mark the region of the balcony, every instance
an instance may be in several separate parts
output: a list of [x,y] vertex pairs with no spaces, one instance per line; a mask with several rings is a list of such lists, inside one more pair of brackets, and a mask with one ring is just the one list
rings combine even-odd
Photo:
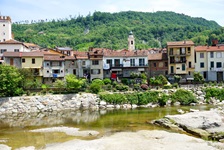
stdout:
[[170,64],[179,63],[186,63],[186,60],[181,60],[177,61],[173,60],[170,60]]
[[210,68],[210,71],[218,71],[216,72],[220,71],[224,71],[224,68]]
[[192,53],[188,53],[184,52],[186,53],[181,52],[177,53],[179,52],[169,52],[169,56],[190,56],[191,54]]

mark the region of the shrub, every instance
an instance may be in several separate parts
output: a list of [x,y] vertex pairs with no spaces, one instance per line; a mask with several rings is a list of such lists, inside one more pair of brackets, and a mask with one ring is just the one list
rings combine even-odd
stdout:
[[125,95],[127,100],[130,104],[137,104],[138,102],[138,97],[137,93],[130,93]]
[[140,85],[141,84],[134,84],[133,89],[137,91],[141,90]]
[[174,102],[178,101],[183,105],[189,105],[191,103],[197,102],[196,99],[196,98],[193,94],[193,93],[187,90],[182,89],[178,89],[176,92],[171,95],[172,102]]
[[107,103],[112,104],[118,104],[127,103],[127,99],[126,99],[125,95],[117,93],[113,93],[115,94],[100,94],[100,98],[101,100],[105,100]]
[[169,100],[169,96],[165,94],[162,93],[162,95],[158,97],[158,102],[160,106],[163,106],[167,104],[165,103]]
[[128,89],[129,87],[125,85],[121,84],[117,84],[115,88],[120,91],[128,91]]
[[173,86],[171,84],[167,84],[162,87],[165,89],[171,89]]
[[146,90],[150,89],[149,88],[147,84],[142,84],[141,87],[141,89]]
[[95,79],[91,82],[94,83],[96,83],[100,85],[104,85],[104,81],[100,79]]
[[205,80],[201,73],[197,72],[194,72],[194,82],[197,83],[203,83]]
[[104,84],[106,85],[111,84],[111,80],[108,78],[104,78],[106,79],[103,79]]
[[100,92],[101,88],[101,85],[97,83],[92,83],[90,86],[90,90],[92,93],[96,93],[96,94]]
[[174,83],[173,82],[172,87],[178,88],[179,87],[178,83]]
[[208,99],[212,97],[215,97],[217,99],[222,100],[220,101],[224,100],[224,89],[221,89],[212,87],[210,88],[206,88],[205,90],[205,94],[206,92],[205,98]]
[[121,80],[121,84],[122,83],[126,85],[128,85],[128,79],[126,78],[122,78]]

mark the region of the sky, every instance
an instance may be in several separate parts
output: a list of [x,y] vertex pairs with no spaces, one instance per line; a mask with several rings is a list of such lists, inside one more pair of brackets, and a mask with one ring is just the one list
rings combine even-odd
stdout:
[[80,15],[85,16],[93,13],[96,11],[106,12],[110,12],[131,11],[147,12],[166,11],[172,11],[178,13],[182,13],[189,16],[194,17],[200,17],[204,18],[208,20],[212,20],[216,21],[219,25],[224,26],[224,0],[0,0],[0,11],[1,15],[6,16],[10,16],[13,22],[16,22],[26,20],[32,20],[49,19],[47,20],[56,19],[60,19],[74,17]]

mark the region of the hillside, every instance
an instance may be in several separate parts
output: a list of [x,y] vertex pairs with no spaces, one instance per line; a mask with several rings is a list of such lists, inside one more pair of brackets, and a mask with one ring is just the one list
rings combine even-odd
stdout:
[[215,22],[206,20],[202,18],[194,18],[186,15],[163,11],[153,13],[137,12],[130,11],[126,12],[112,13],[96,12],[85,17],[79,16],[61,20],[53,20],[51,21],[28,24],[13,24],[13,32],[16,40],[27,42],[32,42],[44,47],[67,46],[73,47],[74,49],[85,50],[91,47],[101,47],[117,49],[127,48],[127,39],[129,31],[133,31],[136,41],[136,45],[137,49],[144,49],[152,47],[164,47],[167,41],[174,41],[190,39],[194,41],[197,44],[207,44],[211,39],[216,38],[220,40],[218,41],[224,42],[224,36],[223,29]]

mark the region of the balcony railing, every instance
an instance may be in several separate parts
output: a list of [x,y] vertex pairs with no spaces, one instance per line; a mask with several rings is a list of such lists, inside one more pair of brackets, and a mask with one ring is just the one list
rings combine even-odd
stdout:
[[172,56],[180,56],[180,55],[184,56],[188,55],[189,56],[192,54],[190,53],[182,53],[172,52],[174,53],[170,52],[169,55]]
[[170,64],[175,63],[186,63],[186,60],[180,61],[182,60],[177,61],[173,60],[170,60]]
[[130,67],[148,67],[148,64],[133,64],[129,65],[117,64],[118,65],[114,64],[109,66],[111,67],[109,68],[117,68]]

